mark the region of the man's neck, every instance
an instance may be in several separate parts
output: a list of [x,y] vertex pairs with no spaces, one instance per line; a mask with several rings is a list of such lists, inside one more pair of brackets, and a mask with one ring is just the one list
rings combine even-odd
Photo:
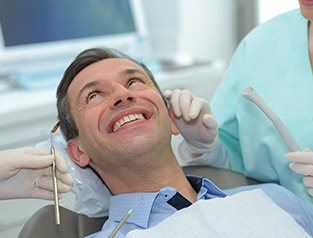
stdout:
[[143,192],[156,192],[162,189],[163,187],[168,186],[172,187],[191,202],[196,202],[197,194],[188,181],[183,171],[177,161],[173,151],[168,152],[170,153],[163,152],[162,154],[159,153],[147,155],[154,157],[154,160],[150,158],[140,158],[143,161],[156,161],[154,166],[149,165],[145,166],[143,165],[135,169],[130,169],[126,167],[121,168],[118,173],[109,173],[99,172],[100,175],[114,195],[126,193]]

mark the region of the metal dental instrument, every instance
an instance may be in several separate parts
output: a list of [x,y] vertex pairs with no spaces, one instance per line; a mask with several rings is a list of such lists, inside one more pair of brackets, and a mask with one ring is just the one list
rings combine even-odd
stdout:
[[135,205],[127,212],[125,214],[121,220],[114,229],[109,236],[109,238],[113,238],[115,237],[117,233],[127,220],[130,216],[135,208],[140,202],[140,201],[141,200],[137,201]]
[[54,139],[54,134],[57,130],[59,128],[60,122],[61,121],[57,121],[57,122],[54,126],[50,132],[50,152],[53,157],[52,169],[53,183],[54,200],[55,210],[55,219],[56,225],[60,225],[60,217],[59,204],[58,189],[57,185],[56,168],[56,156],[55,151],[53,137]]
[[243,92],[243,96],[250,101],[257,105],[271,121],[286,144],[291,152],[301,150],[295,139],[293,137],[280,119],[272,110],[261,98],[257,93],[252,87],[247,87]]

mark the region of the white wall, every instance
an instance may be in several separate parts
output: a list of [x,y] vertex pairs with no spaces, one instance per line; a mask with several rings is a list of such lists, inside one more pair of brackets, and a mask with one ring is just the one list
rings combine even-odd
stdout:
[[196,57],[206,57],[212,59],[219,59],[228,60],[231,56],[236,45],[236,15],[235,9],[236,5],[234,0],[196,0],[192,1],[181,1],[180,24],[180,31],[178,43],[181,51],[186,52]]
[[178,42],[179,23],[180,1],[178,0],[142,0],[145,16],[147,23],[148,30],[151,40],[153,51],[156,56],[169,56],[175,54],[178,49],[177,41]]
[[258,0],[258,6],[259,10],[258,17],[259,23],[265,22],[266,21],[284,12],[286,12],[300,7],[299,6],[298,0]]
[[146,14],[148,28],[154,48],[155,55],[161,57],[171,57],[176,53],[186,53],[196,57],[203,57],[211,59],[221,59],[228,60],[232,54],[236,44],[236,1],[232,0],[173,0],[169,1],[165,0],[143,0],[144,9]]

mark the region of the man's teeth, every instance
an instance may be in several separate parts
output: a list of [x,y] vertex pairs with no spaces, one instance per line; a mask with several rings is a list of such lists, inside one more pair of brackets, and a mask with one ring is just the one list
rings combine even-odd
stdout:
[[139,120],[143,120],[146,118],[141,114],[133,114],[125,116],[116,122],[113,127],[113,132],[115,131],[122,126],[127,123],[132,121]]

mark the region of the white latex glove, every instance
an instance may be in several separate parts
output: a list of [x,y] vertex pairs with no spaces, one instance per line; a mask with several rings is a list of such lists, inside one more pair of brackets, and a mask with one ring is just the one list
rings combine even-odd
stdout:
[[303,184],[308,188],[308,192],[312,197],[313,195],[313,152],[307,149],[303,150],[305,151],[299,151],[287,153],[285,156],[285,159],[291,162],[293,162],[289,164],[290,169],[297,173],[304,175]]
[[217,139],[218,125],[216,121],[212,116],[209,104],[206,100],[195,96],[189,91],[184,89],[184,90],[175,89],[174,91],[168,90],[165,91],[164,95],[169,101],[172,107],[174,114],[177,119],[177,126],[180,132],[184,138],[187,144],[190,148],[192,154],[200,154],[211,152],[217,145],[218,140]]
[[[0,151],[0,199],[26,198],[53,199],[53,187],[51,166],[53,159],[48,150],[26,147],[24,148],[20,148]],[[57,155],[56,161],[58,184],[58,193],[64,193],[70,191],[70,186],[74,181],[71,175],[67,173],[67,166],[65,160],[61,156]]]

